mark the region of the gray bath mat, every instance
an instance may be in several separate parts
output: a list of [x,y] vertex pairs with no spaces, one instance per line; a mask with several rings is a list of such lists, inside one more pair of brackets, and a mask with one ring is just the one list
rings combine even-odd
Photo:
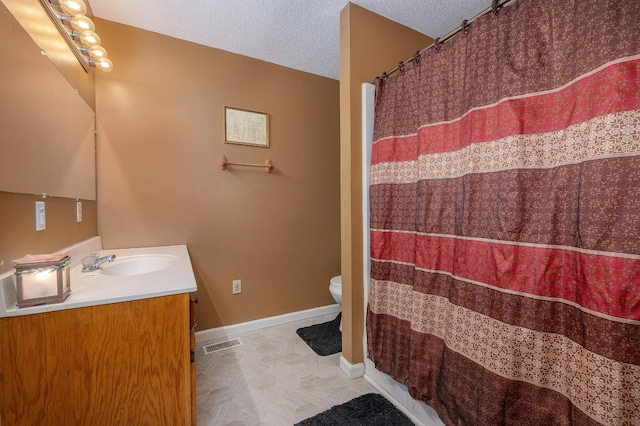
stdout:
[[342,336],[339,329],[341,317],[341,312],[334,320],[327,322],[306,327],[299,328],[296,332],[314,352],[321,356],[326,356],[341,352],[342,348]]
[[331,426],[335,425],[366,426],[380,425],[387,426],[413,426],[414,424],[408,417],[382,396],[378,394],[371,393],[366,394],[340,405],[335,406],[323,412],[296,424],[295,426]]

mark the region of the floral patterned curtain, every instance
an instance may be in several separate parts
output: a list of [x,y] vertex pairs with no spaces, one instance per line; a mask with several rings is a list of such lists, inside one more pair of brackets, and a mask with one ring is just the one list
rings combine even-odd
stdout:
[[516,0],[510,5],[480,18],[447,42],[424,52],[395,76],[377,80],[373,150],[370,180],[371,216],[371,277],[367,324],[369,356],[378,368],[407,386],[412,396],[433,406],[446,425],[640,425],[640,0]]

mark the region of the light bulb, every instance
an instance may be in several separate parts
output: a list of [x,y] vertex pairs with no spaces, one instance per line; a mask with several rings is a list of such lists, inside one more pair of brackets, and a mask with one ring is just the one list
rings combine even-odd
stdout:
[[80,39],[82,44],[89,47],[95,45],[99,45],[101,44],[101,40],[99,36],[94,32],[90,30],[86,30],[81,33]]
[[106,49],[99,45],[94,45],[90,47],[89,46],[88,52],[91,58],[104,58],[108,57]]
[[85,15],[87,12],[87,7],[82,0],[59,0],[58,3],[61,9],[67,14],[73,16],[80,14]]
[[35,273],[35,278],[39,281],[48,281],[49,279],[49,277],[54,270],[52,269],[44,269]]
[[95,31],[95,26],[91,19],[85,16],[80,14],[73,17],[69,20],[69,22],[73,29],[78,32],[82,32],[88,30]]
[[105,72],[109,72],[113,70],[113,65],[112,61],[105,57],[101,57],[103,58],[97,58],[95,61],[95,66]]

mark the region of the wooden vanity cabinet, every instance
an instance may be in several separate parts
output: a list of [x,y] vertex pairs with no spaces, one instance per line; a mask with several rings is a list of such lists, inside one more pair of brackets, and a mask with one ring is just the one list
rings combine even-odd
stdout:
[[192,324],[189,294],[180,294],[140,300],[0,319],[1,364],[0,369],[0,422],[1,426],[18,425],[191,425],[195,399],[192,385],[191,348]]

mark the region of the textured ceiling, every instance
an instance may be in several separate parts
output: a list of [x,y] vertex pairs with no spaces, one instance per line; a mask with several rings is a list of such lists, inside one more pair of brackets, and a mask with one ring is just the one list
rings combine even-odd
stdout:
[[[121,0],[89,0],[95,16],[109,20],[255,58],[299,70],[335,79],[339,79],[339,16],[347,1],[343,0]],[[358,0],[351,2],[432,37],[441,37],[459,25],[464,20],[472,17],[491,5],[491,0]]]

